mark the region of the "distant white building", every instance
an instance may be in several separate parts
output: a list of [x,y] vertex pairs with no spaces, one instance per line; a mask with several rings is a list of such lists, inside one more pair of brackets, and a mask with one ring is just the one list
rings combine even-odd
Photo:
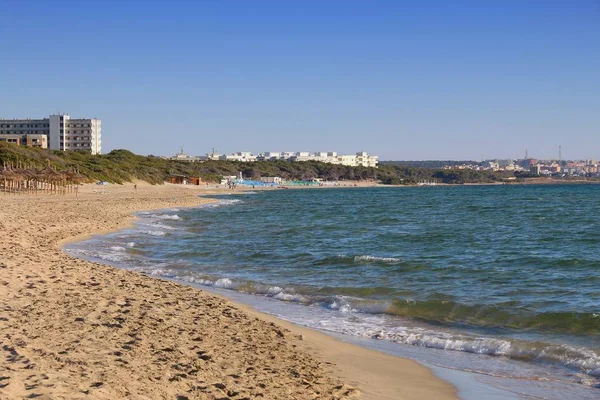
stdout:
[[290,158],[293,153],[270,152],[269,152],[258,153],[257,159],[263,161],[261,160],[270,161],[277,160],[286,158],[286,154],[290,154]]
[[291,157],[285,158],[290,161],[316,161],[347,166],[352,166],[377,167],[378,163],[378,157],[370,155],[365,152],[359,152],[354,155],[340,155],[336,152],[316,152],[312,153],[308,152],[297,152]]
[[257,161],[257,156],[256,156],[249,152],[237,152],[230,155],[221,156],[220,159],[224,160],[233,161],[250,162]]
[[339,165],[371,167],[377,168],[378,164],[378,156],[370,155],[366,152],[361,152],[351,155],[341,155],[336,152],[310,152],[306,151],[296,152],[262,152],[255,155],[250,152],[237,152],[227,155],[216,153],[213,149],[213,153],[207,155],[202,157],[193,157],[185,155],[183,153],[176,155],[177,159],[194,160],[222,160],[246,162],[283,160],[288,161],[298,161],[302,162],[309,161],[315,161]]
[[202,161],[202,158],[197,156],[192,156],[185,154],[182,147],[180,152],[175,155],[171,157],[163,157],[171,160],[180,161],[194,162],[198,161]]
[[324,157],[320,154],[324,154],[321,152],[314,153],[306,152],[297,152],[294,156],[289,159],[292,161],[318,161],[325,162],[326,160],[326,156]]
[[214,161],[222,159],[222,157],[224,157],[225,156],[214,152],[210,154],[208,154],[203,158],[206,160],[212,160]]
[[373,156],[369,155],[365,152],[358,152],[356,155],[356,162],[357,166],[371,167],[375,167],[376,168],[378,164],[378,156]]

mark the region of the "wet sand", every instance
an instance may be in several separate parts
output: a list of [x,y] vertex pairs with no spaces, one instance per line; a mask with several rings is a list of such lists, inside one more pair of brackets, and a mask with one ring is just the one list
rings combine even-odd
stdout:
[[418,363],[340,342],[324,334],[294,325],[257,312],[249,307],[188,286],[70,257],[60,250],[60,243],[89,235],[126,228],[132,224],[134,211],[199,205],[209,200],[197,197],[206,189],[171,185],[153,186],[139,183],[137,192],[129,185],[105,187],[87,184],[75,195],[62,196],[0,195],[0,398],[77,399],[81,398],[182,399],[451,399],[456,398],[455,389]]

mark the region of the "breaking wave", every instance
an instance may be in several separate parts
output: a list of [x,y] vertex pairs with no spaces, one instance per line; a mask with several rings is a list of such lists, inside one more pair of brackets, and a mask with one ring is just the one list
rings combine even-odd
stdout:
[[[361,320],[361,315],[389,315],[413,318],[418,314],[410,310],[420,310],[422,315],[418,319],[426,319],[422,316],[442,315],[446,312],[452,315],[451,309],[464,307],[450,302],[435,301],[429,302],[418,302],[402,300],[388,301],[369,300],[347,296],[316,296],[303,293],[299,293],[297,289],[266,285],[224,277],[224,278],[201,277],[170,268],[159,268],[148,271],[150,275],[165,277],[196,284],[269,297],[277,300],[321,307],[348,315],[352,314],[356,322],[337,325],[320,324],[313,327],[356,336],[422,347],[508,358],[523,361],[552,363],[585,373],[594,377],[600,377],[600,353],[592,349],[568,345],[520,340],[467,335],[445,330],[434,330],[409,324],[382,327],[376,323],[368,324]],[[483,315],[490,308],[483,307],[478,312],[468,307],[464,312]],[[531,326],[538,326],[537,319],[552,320],[548,315],[532,319]],[[595,321],[600,321],[598,317],[590,316]]]
[[[134,269],[152,276],[174,279],[195,284],[268,297],[281,301],[320,307],[346,316],[345,324],[337,324],[323,319],[317,322],[298,320],[294,322],[339,333],[421,347],[507,358],[516,360],[559,365],[574,371],[586,374],[590,378],[581,382],[595,385],[594,379],[600,377],[600,354],[597,350],[570,345],[463,334],[444,329],[433,329],[416,325],[410,321],[418,320],[441,323],[462,322],[467,321],[474,326],[531,329],[541,328],[569,332],[577,331],[594,334],[600,331],[600,317],[596,315],[565,313],[533,314],[524,313],[518,314],[487,306],[472,306],[459,304],[452,301],[433,300],[421,302],[407,299],[379,300],[332,294],[320,295],[305,288],[296,288],[268,285],[226,277],[201,276],[185,268],[170,267],[166,264],[143,267],[138,263]],[[73,255],[94,258],[113,263],[123,263],[128,261],[126,247],[112,246],[105,251],[78,249],[68,250]],[[397,318],[393,324],[381,324],[382,318]],[[377,320],[369,319],[379,315]],[[125,245],[131,247],[131,241]]]
[[233,205],[239,203],[243,203],[242,200],[238,199],[221,199],[217,202],[207,203],[203,205],[202,206],[202,207],[211,208],[215,208],[224,206]]
[[154,236],[162,236],[166,235],[166,233],[165,231],[155,230],[140,230],[139,233],[141,233]]
[[180,220],[181,218],[176,214],[172,215],[166,214],[161,214],[163,215],[158,215],[154,217],[156,218],[166,220]]
[[402,261],[401,259],[392,257],[381,257],[366,255],[361,255],[359,256],[355,256],[353,260],[356,262],[367,261],[371,261],[387,263],[397,263]]

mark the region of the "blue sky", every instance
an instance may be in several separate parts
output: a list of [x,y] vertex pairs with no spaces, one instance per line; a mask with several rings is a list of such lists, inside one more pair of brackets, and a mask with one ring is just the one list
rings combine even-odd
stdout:
[[103,123],[103,151],[124,147],[141,154],[171,155],[184,146],[186,154],[205,154],[215,147],[219,152],[248,151],[334,151],[351,153],[362,150],[379,155],[381,159],[470,159],[523,157],[526,148],[531,156],[542,158],[556,157],[561,144],[564,158],[600,158],[600,0],[558,1],[201,1],[84,1],[0,0],[0,118],[41,117],[60,111],[79,117],[99,117]]

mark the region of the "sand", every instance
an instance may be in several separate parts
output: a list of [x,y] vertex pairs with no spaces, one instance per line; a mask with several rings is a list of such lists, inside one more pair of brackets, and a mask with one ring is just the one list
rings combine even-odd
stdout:
[[86,185],[75,195],[60,196],[0,195],[0,399],[38,398],[43,399],[270,399],[456,399],[454,388],[417,363],[337,341],[329,336],[260,314],[248,307],[188,286],[70,257],[60,250],[60,243],[90,234],[126,228],[132,224],[134,211],[198,205],[209,200],[198,198],[198,188],[167,185],[153,187],[138,182],[137,193],[131,185],[105,187]]

